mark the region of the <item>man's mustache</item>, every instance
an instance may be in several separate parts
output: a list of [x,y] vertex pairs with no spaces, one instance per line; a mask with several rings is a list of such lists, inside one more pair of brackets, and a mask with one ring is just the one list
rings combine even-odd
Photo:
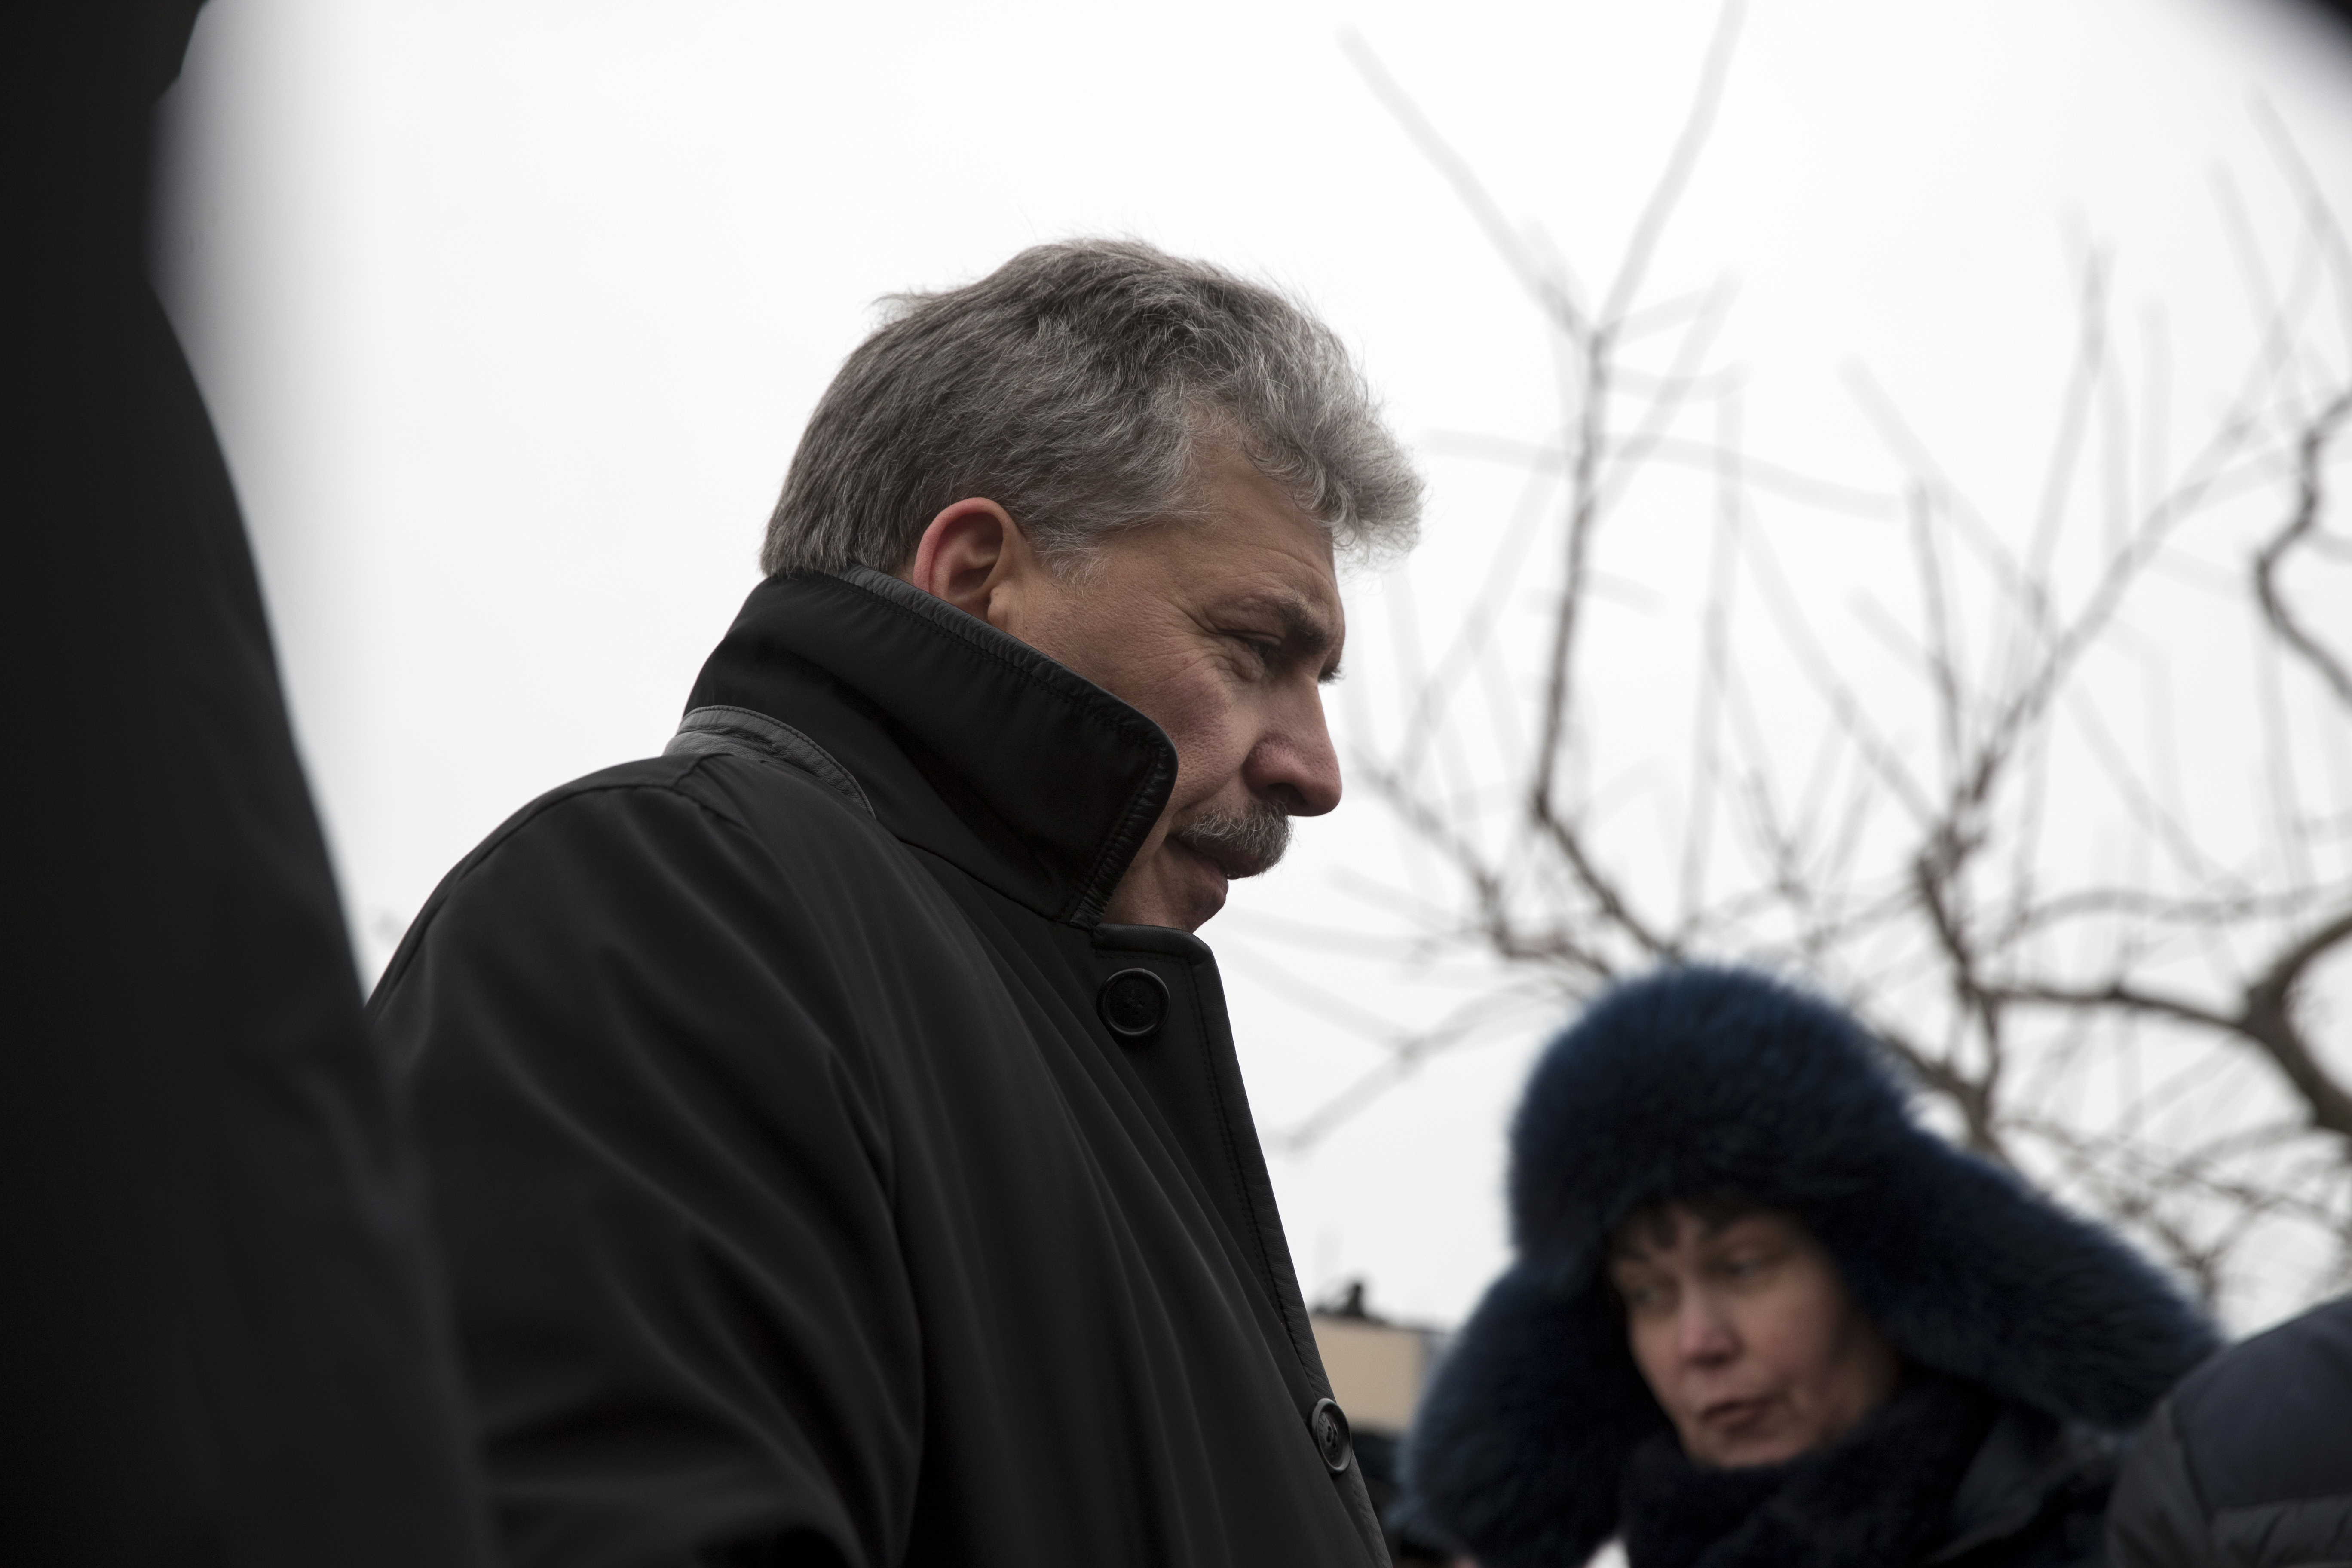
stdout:
[[1254,802],[1244,812],[1234,813],[1211,807],[1169,836],[1176,842],[1220,866],[1229,878],[1238,879],[1260,875],[1281,860],[1292,837],[1290,816],[1272,805]]

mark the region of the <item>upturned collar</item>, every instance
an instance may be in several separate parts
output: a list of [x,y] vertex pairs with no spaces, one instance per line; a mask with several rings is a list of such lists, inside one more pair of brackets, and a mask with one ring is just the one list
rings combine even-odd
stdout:
[[854,775],[884,827],[1048,918],[1089,929],[1160,816],[1176,779],[1174,746],[1150,719],[1054,659],[906,583],[866,567],[836,574],[772,576],[754,589],[696,682],[688,710],[719,704],[751,710],[803,731]]

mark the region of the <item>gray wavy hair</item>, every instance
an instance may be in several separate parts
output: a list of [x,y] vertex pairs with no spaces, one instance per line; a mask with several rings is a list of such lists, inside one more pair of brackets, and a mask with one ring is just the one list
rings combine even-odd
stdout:
[[930,519],[956,500],[977,496],[997,500],[1056,570],[1088,558],[1109,532],[1151,521],[1197,516],[1204,501],[1205,456],[1235,448],[1328,529],[1343,558],[1379,559],[1411,547],[1418,529],[1422,482],[1339,339],[1293,299],[1202,262],[1174,258],[1140,242],[1094,239],[1032,247],[979,281],[944,292],[891,295],[887,322],[851,353],[812,415],[767,530],[761,563],[766,573],[838,570],[856,563],[894,573],[909,563]]

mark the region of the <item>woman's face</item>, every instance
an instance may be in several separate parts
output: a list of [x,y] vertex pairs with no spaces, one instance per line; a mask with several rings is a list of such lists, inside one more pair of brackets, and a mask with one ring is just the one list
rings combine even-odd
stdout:
[[1898,1357],[1847,1293],[1832,1258],[1794,1218],[1771,1210],[1752,1210],[1711,1221],[1679,1205],[1670,1205],[1630,1221],[1613,1243],[1608,1274],[1625,1308],[1632,1353],[1648,1385],[1674,1424],[1685,1452],[1695,1464],[1722,1468],[1777,1463],[1838,1438],[1889,1394],[1899,1373]]

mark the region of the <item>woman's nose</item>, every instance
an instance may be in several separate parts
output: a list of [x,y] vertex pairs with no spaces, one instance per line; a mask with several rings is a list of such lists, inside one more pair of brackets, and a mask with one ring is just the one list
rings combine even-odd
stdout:
[[1725,1315],[1705,1291],[1693,1291],[1685,1293],[1678,1325],[1678,1349],[1686,1361],[1705,1365],[1718,1363],[1737,1352],[1737,1340]]

